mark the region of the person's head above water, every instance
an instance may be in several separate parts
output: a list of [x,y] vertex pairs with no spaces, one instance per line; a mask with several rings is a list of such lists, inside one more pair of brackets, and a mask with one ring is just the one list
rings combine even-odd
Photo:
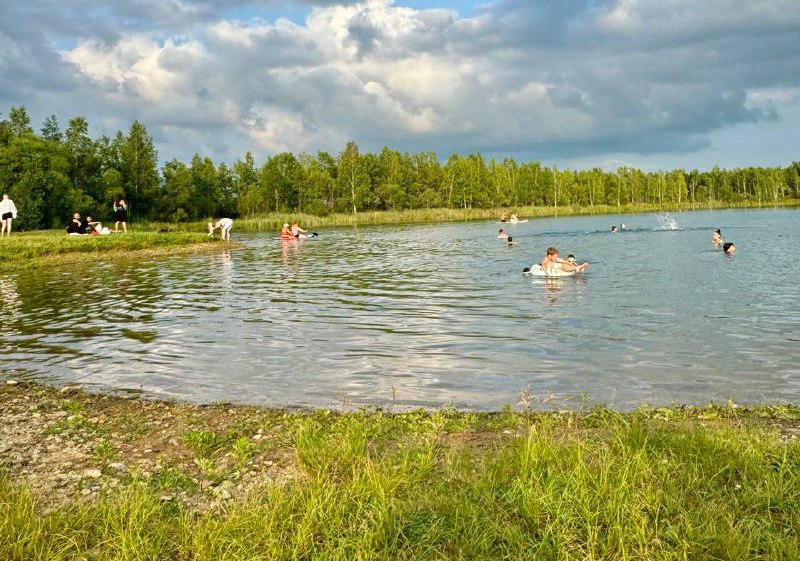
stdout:
[[723,244],[723,248],[724,252],[728,254],[732,254],[735,252],[736,248],[735,244],[731,242],[725,242],[727,243]]
[[611,232],[616,232],[617,230],[617,225],[616,227],[615,225],[611,227]]
[[554,247],[549,247],[547,250],[547,256],[557,256],[558,254],[558,250]]
[[513,237],[509,236],[507,239],[508,244],[513,242]]
[[504,229],[502,228],[500,228],[498,232],[500,234],[504,233]]
[[575,256],[573,254],[569,254],[567,257],[567,261],[573,262],[573,264],[576,260]]

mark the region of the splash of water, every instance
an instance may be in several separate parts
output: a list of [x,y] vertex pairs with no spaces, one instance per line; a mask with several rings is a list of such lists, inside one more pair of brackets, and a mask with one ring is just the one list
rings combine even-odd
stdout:
[[658,226],[657,230],[678,230],[678,224],[677,220],[668,214],[662,214],[657,216]]

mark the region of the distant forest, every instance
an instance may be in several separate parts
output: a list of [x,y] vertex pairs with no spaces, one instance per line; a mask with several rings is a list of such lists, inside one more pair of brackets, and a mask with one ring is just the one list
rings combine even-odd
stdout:
[[250,152],[230,166],[196,154],[188,164],[173,158],[159,169],[156,146],[143,124],[134,121],[128,132],[91,139],[87,118],[77,115],[63,132],[55,115],[48,116],[37,134],[24,107],[14,107],[0,123],[0,189],[9,193],[19,210],[18,227],[29,230],[63,226],[74,211],[92,215],[95,219],[109,220],[115,196],[122,195],[128,203],[132,222],[138,219],[177,222],[225,216],[253,216],[271,212],[300,212],[319,215],[367,211],[430,208],[509,208],[520,206],[576,206],[683,203],[688,202],[759,203],[800,197],[800,161],[783,168],[754,167],[730,170],[692,171],[679,170],[648,172],[623,166],[612,172],[597,169],[574,171],[542,166],[539,162],[517,162],[511,158],[485,160],[480,154],[452,155],[443,164],[434,152],[402,153],[386,147],[378,154],[360,152],[357,143],[350,141],[338,155],[320,151],[317,155],[281,153],[258,165]]

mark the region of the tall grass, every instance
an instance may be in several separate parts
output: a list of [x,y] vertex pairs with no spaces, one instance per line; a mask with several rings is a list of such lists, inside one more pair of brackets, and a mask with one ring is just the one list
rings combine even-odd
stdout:
[[[279,231],[282,225],[297,220],[303,228],[355,226],[387,224],[446,222],[480,220],[498,218],[501,212],[509,213],[509,208],[497,209],[458,209],[436,208],[395,211],[376,211],[319,216],[301,213],[269,213],[257,216],[237,218],[234,227],[234,231]],[[778,206],[797,206],[797,200],[789,200],[776,203],[690,203],[657,205],[645,204],[579,206],[549,207],[512,207],[510,211],[515,213],[521,218],[533,218],[563,216],[615,214],[735,208],[770,208]],[[157,222],[140,223],[139,227],[154,230],[165,228],[184,231],[204,231],[207,221],[199,221],[178,224]]]
[[666,421],[645,411],[625,415],[598,409],[587,414],[511,415],[499,420],[505,433],[455,413],[392,415],[348,414],[326,421],[317,416],[298,416],[289,422],[292,445],[302,472],[292,483],[269,485],[224,508],[203,515],[185,510],[136,485],[91,504],[78,504],[40,513],[32,493],[0,481],[0,558],[14,560],[118,559],[269,560],[310,559],[601,559],[728,560],[732,559],[800,559],[800,444],[781,441],[771,429],[730,418],[723,422],[684,417]]

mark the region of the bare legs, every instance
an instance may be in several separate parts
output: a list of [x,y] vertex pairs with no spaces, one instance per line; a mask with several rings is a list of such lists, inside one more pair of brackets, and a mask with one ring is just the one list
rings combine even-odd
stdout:
[[6,236],[10,236],[12,229],[12,223],[13,219],[11,218],[0,221],[0,237],[2,237],[3,233],[7,232]]
[[[123,229],[124,233],[127,233],[127,223],[125,222],[121,222],[123,226]],[[119,232],[119,226],[120,222],[118,221],[119,222],[115,222],[115,227],[114,231],[117,232]]]

